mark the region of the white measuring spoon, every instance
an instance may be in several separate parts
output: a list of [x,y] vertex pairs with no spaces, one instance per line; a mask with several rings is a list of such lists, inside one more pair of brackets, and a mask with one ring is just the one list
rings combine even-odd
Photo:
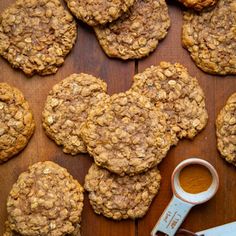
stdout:
[[[214,196],[218,188],[219,184],[219,178],[217,173],[213,166],[208,162],[198,158],[190,158],[185,160],[178,165],[175,169],[173,173],[171,178],[171,182],[173,193],[172,199],[167,207],[159,219],[152,231],[150,236],[157,236],[159,231],[165,234],[170,236],[174,236],[178,229],[193,206],[204,203]],[[184,191],[180,185],[179,180],[179,175],[181,170],[185,167],[193,164],[197,164],[205,166],[210,172],[212,176],[212,183],[206,191],[196,194],[192,194]]]

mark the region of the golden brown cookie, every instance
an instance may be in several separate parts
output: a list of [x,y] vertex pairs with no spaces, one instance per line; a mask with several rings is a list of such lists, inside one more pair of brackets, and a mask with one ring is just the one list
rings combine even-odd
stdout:
[[117,220],[131,218],[133,219],[142,217],[146,214],[153,199],[156,195],[160,187],[161,176],[158,169],[156,167],[144,173],[132,176],[119,176],[108,171],[93,164],[85,178],[85,188],[89,193],[89,197],[90,203],[97,214],[101,214],[109,218]]
[[[4,236],[23,236],[15,231],[12,231],[10,228],[9,222],[6,222],[5,225],[5,231],[3,235]],[[80,225],[77,225],[77,226],[76,230],[71,233],[73,234],[66,234],[66,236],[81,236],[80,229]],[[37,233],[34,235],[38,235]]]
[[87,146],[87,150],[94,158],[96,164],[120,175],[129,174],[127,175],[132,175],[143,172],[157,165],[166,155],[170,147],[170,138],[166,131],[166,115],[160,111],[156,110],[154,105],[150,103],[149,99],[134,92],[129,91],[125,93],[115,94],[104,101],[95,106],[90,112],[87,119],[81,128],[81,135]]
[[58,69],[64,62],[65,56],[69,53],[75,42],[77,33],[76,23],[70,13],[64,9],[59,0],[18,0],[8,8],[1,14],[0,21],[0,54],[11,64],[13,68],[17,68],[23,70],[25,74],[31,76],[34,74],[46,75],[56,73]]
[[32,112],[27,101],[25,99],[23,95],[19,90],[14,87],[12,87],[6,83],[0,83],[0,163],[9,159],[18,153],[26,146],[34,131],[35,125]]
[[11,230],[23,235],[30,235],[34,236],[39,235],[56,236],[62,236],[73,233],[78,230],[81,219],[81,214],[83,206],[83,189],[79,183],[67,172],[67,170],[52,162],[48,161],[46,162],[39,162],[33,165],[25,172],[20,175],[17,181],[13,186],[7,201],[7,207],[9,226]]
[[177,0],[180,2],[186,6],[186,7],[191,8],[197,11],[201,11],[204,8],[209,7],[215,5],[218,0]]
[[128,12],[124,14],[117,20],[109,24],[103,26],[99,26],[94,28],[98,39],[101,46],[106,54],[111,57],[115,57],[120,58],[124,60],[129,59],[136,59],[144,57],[157,48],[158,42],[166,36],[170,23],[167,5],[166,6],[165,0],[136,0],[135,4],[132,6]]
[[94,26],[100,24],[104,24],[115,20],[120,17],[123,13],[128,11],[129,7],[133,5],[135,1],[136,0],[108,0],[110,1],[104,0],[65,0],[67,3],[68,7],[75,16],[79,19],[83,21],[91,26]]
[[192,77],[188,72],[186,68],[178,63],[172,64],[168,62],[162,62],[157,66],[152,66],[141,73],[135,75],[133,80],[134,80],[131,90],[132,90],[148,97],[151,101],[158,109],[163,111],[167,116],[167,122],[168,130],[172,137],[172,144],[176,144],[179,138],[187,137],[188,138],[192,138],[201,130],[206,126],[208,117],[205,102],[205,96],[196,78]]
[[5,231],[3,235],[4,236],[22,236],[16,232],[14,232],[10,229],[10,225],[8,221],[6,221],[5,224]]
[[106,97],[107,85],[102,80],[91,75],[80,73],[82,74],[73,74],[54,86],[52,90],[49,92],[43,113],[43,126],[46,132],[46,134],[58,144],[63,146],[63,152],[75,155],[81,152],[86,152],[86,147],[80,135],[80,125],[86,120],[88,113],[92,106],[102,99]]
[[216,122],[216,126],[217,144],[218,149],[224,159],[235,166],[236,166],[236,93],[235,93],[230,96],[225,105],[222,109],[218,115]]
[[190,53],[193,60],[199,68],[208,73],[213,74],[225,75],[228,74],[236,74],[236,39],[235,34],[236,28],[235,24],[236,20],[236,4],[235,0],[219,0],[215,7],[211,9],[207,9],[199,13],[189,11],[184,13],[182,33],[182,41],[183,45]]

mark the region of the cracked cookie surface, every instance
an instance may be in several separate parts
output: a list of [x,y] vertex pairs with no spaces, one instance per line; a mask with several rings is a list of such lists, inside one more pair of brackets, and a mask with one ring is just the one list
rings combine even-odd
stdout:
[[28,103],[25,99],[22,93],[16,88],[11,86],[6,83],[0,83],[0,163],[9,159],[13,156],[20,152],[27,144],[33,133],[35,128],[35,123],[33,117],[33,115]]
[[207,9],[199,13],[189,11],[184,13],[182,33],[182,42],[184,47],[189,51],[192,58],[196,65],[204,71],[208,73],[221,75],[236,74],[236,36],[235,38],[236,27],[235,23],[236,19],[236,2],[233,0],[219,0],[215,7],[211,9]]
[[165,0],[137,0],[127,13],[123,15],[117,20],[109,24],[103,26],[99,26],[94,28],[98,39],[101,46],[106,54],[111,57],[115,57],[120,58],[124,60],[131,59],[136,59],[141,58],[147,56],[151,52],[155,50],[157,46],[159,41],[165,37],[170,26],[170,22],[167,5],[166,6]]
[[83,206],[83,189],[79,183],[68,173],[66,169],[61,167],[55,163],[48,161],[44,162],[39,162],[33,165],[25,172],[20,175],[17,181],[13,186],[8,197],[7,204],[8,220],[10,229],[22,235],[28,235],[37,236],[41,235],[58,236],[72,234],[78,229],[81,219],[81,214]]
[[129,91],[125,93],[115,94],[91,109],[87,119],[81,127],[81,135],[87,146],[88,151],[94,158],[96,164],[120,175],[129,174],[127,175],[132,175],[143,172],[157,165],[166,155],[170,147],[170,138],[166,131],[166,114],[156,109],[154,105],[150,103],[149,99],[137,93]]
[[172,138],[172,144],[177,144],[179,138],[187,137],[188,138],[192,138],[201,130],[206,126],[208,117],[205,102],[205,96],[196,78],[190,76],[186,68],[179,64],[178,63],[172,64],[168,62],[162,62],[157,66],[152,66],[141,73],[135,75],[133,79],[134,81],[131,90],[132,90],[148,97],[157,108],[167,114],[167,120],[168,130]]
[[223,158],[225,158],[228,162],[234,164],[232,165],[236,166],[236,93],[235,93],[230,96],[225,105],[220,112],[217,118],[216,123],[216,124],[217,146]]
[[200,11],[205,8],[208,7],[215,5],[218,0],[177,0],[182,3],[186,6],[186,7],[191,8],[197,11]]
[[135,0],[108,0],[110,1],[104,0],[65,0],[67,3],[68,7],[75,16],[79,19],[83,21],[91,26],[94,26],[100,24],[104,24],[115,20],[121,16],[124,12],[127,12],[130,7],[134,4]]
[[91,75],[80,73],[82,74],[73,74],[63,80],[52,88],[48,95],[43,113],[43,126],[46,132],[46,134],[58,144],[63,146],[63,152],[75,155],[81,152],[86,152],[86,147],[80,135],[80,126],[86,119],[90,108],[102,99],[109,95],[106,94],[107,87],[106,83],[100,79]]
[[31,76],[34,74],[46,75],[56,73],[58,69],[64,62],[65,56],[69,53],[75,42],[77,33],[76,23],[70,13],[64,9],[59,0],[18,0],[1,14],[0,23],[0,54],[15,68],[21,69],[26,75]]
[[88,173],[85,178],[85,188],[89,193],[89,197],[90,203],[97,214],[102,214],[108,218],[112,218],[116,220],[131,218],[133,219],[142,217],[146,214],[153,199],[159,191],[161,178],[159,171],[156,167],[144,173],[132,176],[119,176],[108,171],[93,164],[90,168]]

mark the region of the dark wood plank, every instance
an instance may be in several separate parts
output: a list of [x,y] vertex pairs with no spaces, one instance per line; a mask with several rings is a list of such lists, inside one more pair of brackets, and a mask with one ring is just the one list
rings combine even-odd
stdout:
[[215,125],[215,120],[218,113],[224,104],[230,94],[236,91],[236,76],[229,76],[225,77],[208,75],[196,67],[187,51],[181,45],[181,35],[182,15],[181,8],[174,3],[169,4],[171,20],[172,20],[171,28],[166,39],[160,43],[158,49],[147,58],[140,61],[138,65],[139,72],[152,65],[156,65],[161,61],[179,62],[188,68],[190,74],[197,78],[206,96],[206,101],[209,118],[207,126],[193,141],[185,140],[180,141],[176,147],[172,148],[165,159],[159,166],[162,176],[162,183],[160,191],[158,195],[153,202],[148,214],[142,219],[138,221],[138,236],[144,236],[149,235],[156,222],[171,199],[172,193],[170,183],[171,174],[178,163],[187,158],[195,156],[207,160],[215,166],[218,172],[220,179],[220,187],[215,197],[208,202],[199,206],[193,208],[185,221],[183,227],[196,232],[208,228],[234,221],[236,217],[235,199],[236,193],[236,172],[234,167],[226,163],[220,156],[216,148]]
[[[22,72],[12,69],[8,63],[4,59],[0,58],[0,65],[1,71],[0,82],[6,82],[20,89],[28,100],[33,111],[37,127],[34,134],[27,147],[18,155],[6,163],[0,166],[0,236],[4,231],[4,223],[7,217],[6,204],[8,194],[14,182],[16,181],[19,174],[27,169],[29,165],[39,161],[52,160],[64,167],[82,184],[84,184],[84,178],[93,160],[87,155],[70,156],[63,153],[60,147],[59,147],[45,135],[41,123],[41,115],[47,95],[52,86],[67,76],[73,73],[88,73],[101,78],[107,82],[109,94],[125,91],[130,87],[135,66],[134,62],[124,62],[117,60],[110,60],[102,51],[97,41],[92,29],[79,22],[78,29],[78,36],[76,44],[72,51],[66,59],[64,64],[55,75],[43,77],[35,76],[31,78],[27,78]],[[102,216],[97,216],[93,211],[88,200],[87,194],[85,194],[85,204],[82,219],[82,235],[87,236],[96,234],[98,236],[111,235],[115,236],[126,235],[135,235],[135,225],[133,221],[116,222],[109,220]],[[0,12],[15,0],[5,1],[0,1]]]

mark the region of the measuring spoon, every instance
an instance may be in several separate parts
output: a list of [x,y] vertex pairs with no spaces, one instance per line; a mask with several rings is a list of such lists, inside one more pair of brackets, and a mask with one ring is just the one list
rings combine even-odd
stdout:
[[[171,181],[173,195],[172,199],[167,207],[159,219],[152,231],[150,236],[157,236],[159,231],[166,234],[170,236],[174,236],[178,229],[193,206],[204,203],[213,197],[217,191],[219,184],[219,178],[217,173],[214,167],[208,162],[199,158],[190,158],[183,161],[177,166],[172,174]],[[205,166],[210,172],[212,176],[212,183],[206,191],[195,194],[192,194],[184,191],[180,185],[179,179],[179,175],[182,169],[187,166],[193,164],[197,164]]]

